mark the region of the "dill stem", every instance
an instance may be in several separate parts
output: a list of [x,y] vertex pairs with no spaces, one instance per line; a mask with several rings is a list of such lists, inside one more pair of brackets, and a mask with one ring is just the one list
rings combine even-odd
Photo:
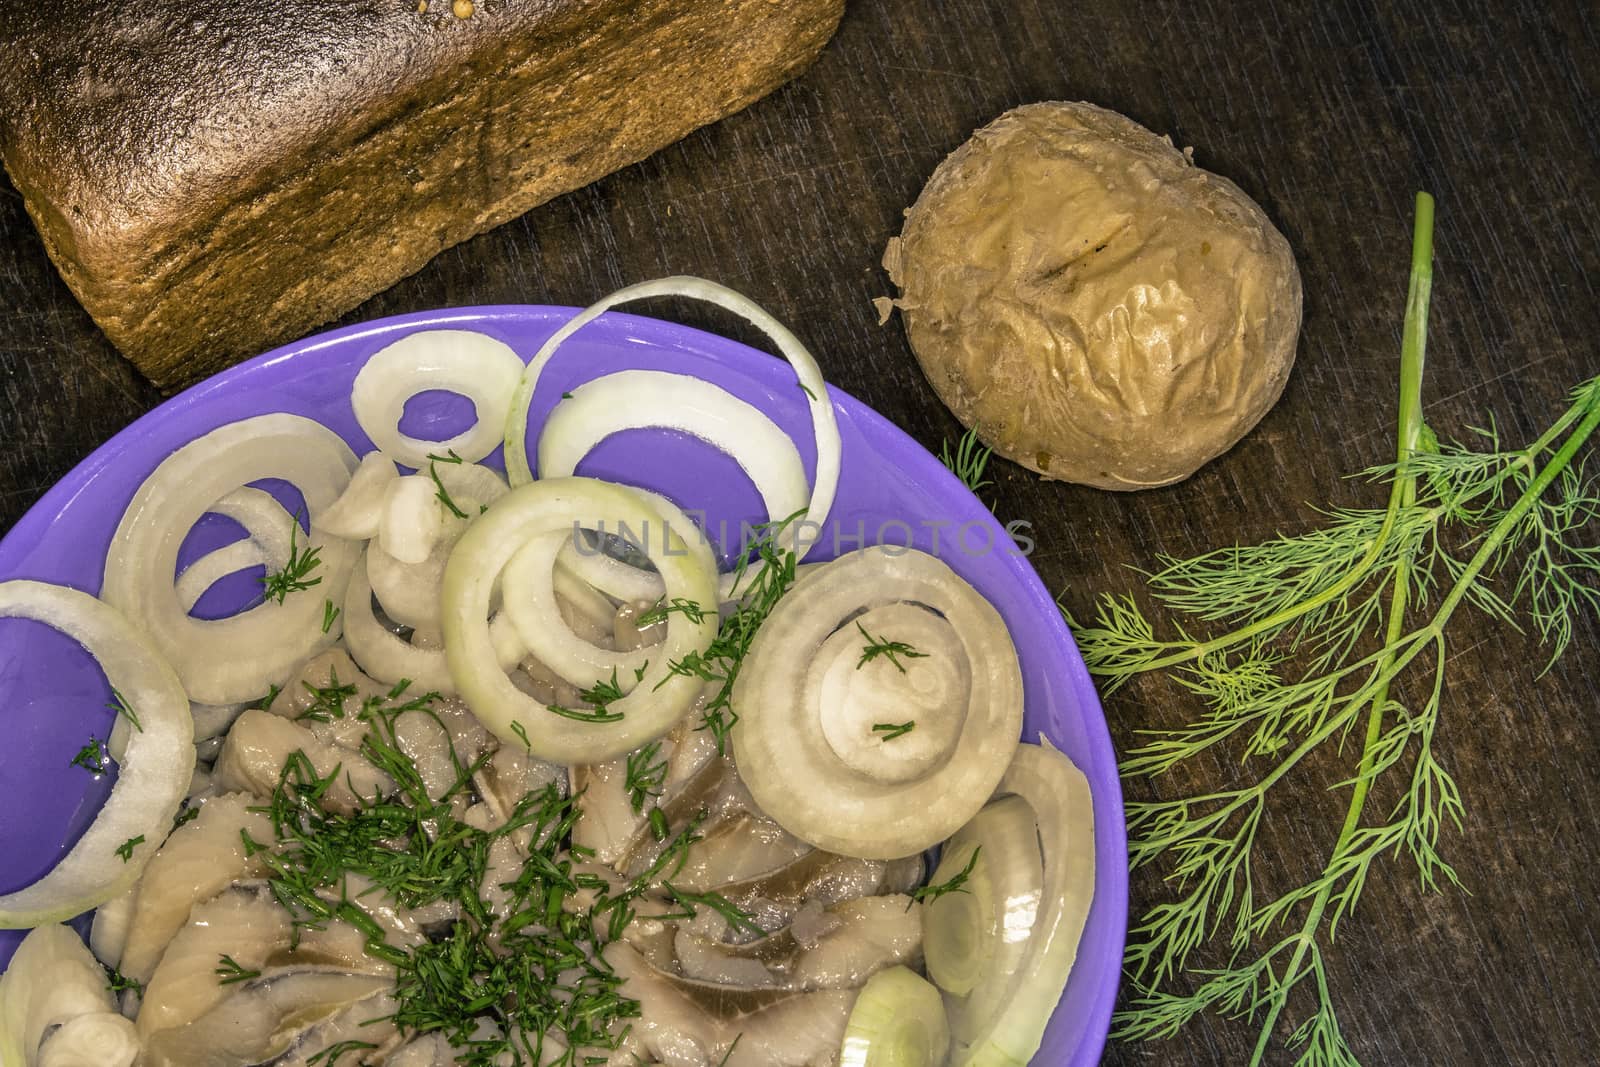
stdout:
[[[1402,338],[1396,468],[1385,529],[1399,509],[1415,505],[1417,479],[1407,463],[1420,443],[1424,424],[1421,413],[1421,389],[1426,349],[1426,335],[1432,276],[1433,199],[1426,192],[1417,193],[1411,271]],[[1412,562],[1409,552],[1394,563],[1383,653],[1377,664],[1378,677],[1370,701],[1363,747],[1344,822],[1331,852],[1328,868],[1332,868],[1356,834],[1370,789],[1375,750],[1382,733],[1383,714],[1393,677],[1421,646],[1413,643],[1409,654],[1397,666],[1396,657],[1404,635]],[[1253,1053],[1252,1066],[1261,1062],[1302,964],[1320,926],[1336,882],[1325,878],[1309,909],[1286,971],[1281,994],[1271,1000]]]

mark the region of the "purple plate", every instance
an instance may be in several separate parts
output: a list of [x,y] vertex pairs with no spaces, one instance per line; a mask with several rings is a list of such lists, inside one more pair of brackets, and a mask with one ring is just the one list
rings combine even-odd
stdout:
[[[1120,787],[1108,730],[1091,681],[1053,600],[1020,549],[982,503],[918,443],[860,402],[831,389],[844,445],[838,500],[812,558],[826,558],[868,543],[908,544],[939,555],[994,603],[1012,630],[1026,683],[1025,741],[1045,734],[1087,774],[1095,802],[1096,889],[1078,958],[1035,1063],[1087,1067],[1101,1058],[1120,973],[1127,909],[1127,857]],[[371,449],[347,401],[352,377],[372,353],[407,333],[429,328],[472,328],[504,341],[527,359],[572,309],[510,306],[425,312],[334,331],[266,354],[201,383],[160,406],[112,438],[51,489],[0,542],[0,579],[29,577],[98,592],[105,552],[124,508],[143,479],[171,451],[221,424],[263,413],[285,410],[314,418],[342,434],[359,454]],[[108,683],[81,648],[37,623],[0,619],[0,691],[6,694],[7,743],[0,750],[0,893],[29,883],[48,869],[87,826],[110,786],[69,762],[88,736],[109,730]],[[562,349],[547,371],[530,415],[530,443],[560,393],[604,372],[635,367],[683,371],[711,380],[764,410],[799,442],[809,473],[815,465],[805,400],[785,363],[722,337],[647,318],[611,313],[584,328]],[[605,440],[579,468],[579,474],[633,479],[703,514],[707,530],[725,548],[738,546],[740,524],[763,519],[754,488],[732,461],[701,442],[664,431],[628,431]],[[467,415],[459,398],[427,393],[410,403],[402,426],[417,437],[441,438]],[[191,557],[227,534],[196,529],[184,554]],[[0,931],[0,965],[7,961],[21,933]]]

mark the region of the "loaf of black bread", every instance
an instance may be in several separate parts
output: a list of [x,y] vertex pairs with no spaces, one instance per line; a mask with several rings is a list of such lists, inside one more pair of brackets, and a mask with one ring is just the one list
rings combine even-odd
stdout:
[[439,251],[639,159],[762,96],[808,65],[836,29],[844,0],[57,0],[55,4],[0,0],[0,154],[62,276],[110,339],[160,386],[178,386],[327,321],[420,267]]

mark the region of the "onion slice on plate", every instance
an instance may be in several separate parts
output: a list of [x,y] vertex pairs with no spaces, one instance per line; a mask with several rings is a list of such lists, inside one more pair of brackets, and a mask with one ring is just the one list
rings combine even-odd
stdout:
[[[119,765],[118,777],[101,811],[71,850],[43,878],[0,898],[0,928],[31,927],[72,917],[109,899],[131,884],[164,838],[183,800],[194,767],[193,724],[188,700],[177,675],[139,627],[111,606],[81,591],[34,581],[18,580],[0,583],[0,617],[32,619],[76,639],[100,665],[111,685],[135,711],[142,729],[135,729],[120,715],[112,732],[110,748]],[[125,843],[143,836],[126,861],[117,851]]]
[[769,521],[777,522],[806,510],[811,495],[798,450],[788,435],[760,410],[710,382],[687,375],[651,370],[628,370],[610,374],[576,387],[552,411],[541,431],[538,446],[540,478],[573,475],[580,461],[605,438],[623,430],[645,427],[676,430],[703,440],[732,457],[751,479],[762,499]]
[[[665,733],[687,710],[703,686],[698,678],[672,670],[674,663],[704,652],[716,633],[716,568],[709,546],[693,532],[690,540],[664,520],[658,503],[626,487],[587,478],[545,479],[515,488],[470,525],[452,552],[445,570],[443,626],[447,664],[459,692],[476,716],[505,743],[522,745],[541,759],[570,764],[596,763],[619,756]],[[636,533],[646,530],[644,549],[663,579],[667,595],[706,606],[705,615],[670,614],[665,639],[640,676],[617,676],[625,694],[582,722],[582,711],[544,705],[519,689],[497,662],[489,620],[494,585],[514,555],[540,535],[586,528],[618,530],[623,526]]]
[[[101,596],[145,632],[175,669],[191,699],[204,704],[227,704],[259,698],[273,684],[282,683],[298,663],[332,643],[338,634],[323,632],[325,601],[340,602],[358,550],[351,542],[326,535],[317,525],[318,516],[343,492],[357,461],[339,435],[311,419],[282,413],[247,418],[213,430],[172,453],[141,485],[126,510],[108,551]],[[195,521],[240,486],[266,479],[284,479],[300,490],[310,514],[311,530],[297,543],[303,559],[314,552],[317,560],[304,577],[316,585],[288,594],[281,604],[271,599],[224,619],[200,620],[188,615],[173,582],[180,543]]]
[[950,892],[926,903],[922,914],[928,973],[943,989],[953,1041],[950,1063],[956,1067],[1014,1067],[1028,1062],[1040,1045],[1046,1025],[1061,997],[1074,962],[1091,903],[1095,877],[1092,800],[1086,777],[1045,739],[1041,745],[1020,744],[993,801],[951,840],[931,881],[939,884],[968,870],[963,892]]
[[[420,330],[382,348],[367,360],[353,382],[351,401],[358,422],[375,445],[391,459],[415,469],[427,467],[430,455],[455,455],[470,463],[488,456],[501,441],[512,396],[523,373],[523,362],[509,346],[480,332],[464,330]],[[407,400],[432,389],[462,394],[474,404],[476,417],[473,425],[444,441],[430,441],[405,435],[399,428]]]
[[[690,276],[674,276],[641,283],[618,290],[575,315],[548,338],[528,364],[513,400],[505,431],[505,458],[508,477],[513,486],[527,483],[534,478],[527,459],[527,412],[542,373],[559,347],[577,331],[612,307],[631,301],[655,297],[678,296],[711,303],[746,319],[765,333],[795,370],[799,385],[807,396],[816,448],[816,471],[803,521],[795,528],[797,557],[803,557],[831,511],[838,484],[842,446],[836,418],[820,368],[811,353],[788,328],[746,296],[708,280]],[[657,410],[651,418],[631,423],[637,427],[671,426],[670,419]],[[626,427],[613,423],[612,432]]]
[[103,970],[79,937],[69,928],[53,924],[38,927],[22,941],[0,981],[0,1064],[4,1067],[129,1067],[142,1051],[134,1023],[117,1012]]
[[188,612],[217,580],[249,567],[264,565],[269,572],[282,569],[286,565],[293,550],[291,529],[294,520],[276,499],[262,490],[244,487],[226,495],[209,508],[210,512],[232,519],[244,527],[248,536],[204,555],[185,568],[177,578],[176,589],[180,604]]
[[878,547],[847,554],[807,575],[774,607],[752,643],[735,683],[733,742],[739,770],[760,808],[793,835],[828,851],[869,859],[891,859],[914,854],[941,842],[980,810],[1011,761],[1020,730],[1023,702],[1020,668],[1006,625],[992,605],[939,559],[913,550]]

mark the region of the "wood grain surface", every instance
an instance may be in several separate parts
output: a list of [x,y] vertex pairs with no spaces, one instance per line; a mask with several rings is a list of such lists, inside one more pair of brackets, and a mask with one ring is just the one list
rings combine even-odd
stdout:
[[[1443,0],[1199,0],[852,0],[841,32],[812,71],[765,101],[639,164],[456,249],[346,317],[347,322],[434,306],[518,302],[583,303],[619,285],[670,272],[704,274],[749,292],[812,343],[830,380],[884,412],[931,449],[960,432],[921,378],[897,321],[880,328],[869,300],[887,292],[880,253],[932,168],[975,129],[1011,105],[1050,98],[1086,99],[1120,110],[1173,139],[1257,198],[1293,243],[1305,280],[1306,314],[1297,367],[1282,401],[1244,442],[1183,485],[1122,496],[1043,482],[1008,464],[996,464],[997,513],[1034,523],[1039,573],[1080,612],[1096,593],[1132,588],[1128,566],[1304,528],[1317,521],[1312,506],[1377,503],[1372,487],[1342,476],[1389,459],[1413,191],[1432,190],[1441,211],[1425,415],[1444,436],[1459,435],[1493,415],[1512,441],[1536,435],[1577,382],[1600,371],[1600,13],[1593,4]],[[1407,859],[1381,865],[1331,954],[1331,980],[1347,1038],[1364,1064],[1588,1064],[1600,1045],[1600,687],[1600,626],[1583,619],[1566,660],[1542,678],[1535,641],[1468,614],[1454,629],[1440,753],[1464,791],[1466,826],[1445,845],[1469,892],[1423,893]],[[4,187],[0,205],[0,528],[6,528],[53,482],[103,440],[160,399],[105,343],[51,270],[14,192]],[[1326,789],[1348,770],[1332,760],[1292,783],[1257,870],[1263,889],[1297,886],[1325,863],[1344,799]],[[1169,1042],[1109,1048],[1108,1064],[1245,1064],[1255,1033],[1243,1023],[1206,1017]],[[1111,699],[1106,712],[1121,748],[1145,725],[1177,722],[1195,709],[1153,688]],[[1155,872],[1141,872],[1131,889],[1135,914],[1170,894]],[[726,321],[664,305],[641,309],[728,331]],[[1212,786],[1224,785],[1237,768],[1216,764]],[[1284,1033],[1309,1010],[1297,1001]]]

